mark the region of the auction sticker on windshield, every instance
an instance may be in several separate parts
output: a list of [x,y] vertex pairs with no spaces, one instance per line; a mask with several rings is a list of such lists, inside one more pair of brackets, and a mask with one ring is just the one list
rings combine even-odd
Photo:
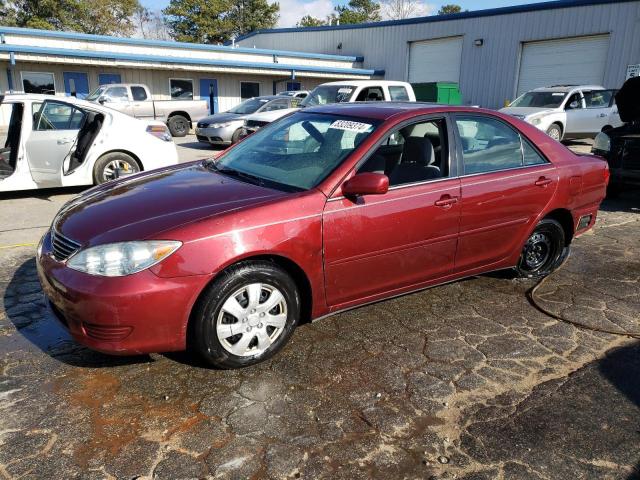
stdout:
[[336,120],[331,124],[329,128],[349,131],[360,132],[366,132],[373,126],[370,124],[359,122],[343,120]]

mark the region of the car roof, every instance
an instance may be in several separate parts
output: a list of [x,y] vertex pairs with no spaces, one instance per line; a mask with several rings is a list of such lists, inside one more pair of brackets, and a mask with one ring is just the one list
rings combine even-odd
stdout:
[[334,103],[320,106],[306,107],[302,109],[302,112],[342,115],[355,117],[366,118],[384,121],[399,114],[410,113],[417,115],[433,113],[454,112],[488,113],[493,114],[497,112],[474,107],[460,107],[442,104],[423,102],[364,102]]
[[606,89],[602,86],[594,85],[554,85],[556,86],[551,86],[536,88],[531,91],[540,91],[544,92],[548,91],[557,92],[568,92],[579,89],[592,90],[602,90]]
[[343,80],[341,81],[337,81],[324,83],[318,86],[348,85],[353,86],[369,86],[392,85],[402,85],[404,86],[408,85],[407,82],[387,80]]

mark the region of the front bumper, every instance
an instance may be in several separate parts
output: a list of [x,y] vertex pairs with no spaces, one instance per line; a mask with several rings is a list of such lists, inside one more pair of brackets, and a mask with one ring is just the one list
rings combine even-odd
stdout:
[[227,127],[219,128],[208,127],[204,128],[196,128],[195,132],[198,140],[204,142],[206,142],[217,145],[230,145],[232,142],[232,135],[242,126],[241,122]]
[[122,277],[100,277],[75,271],[53,257],[50,234],[46,233],[41,242],[36,260],[39,279],[52,311],[76,341],[92,349],[111,354],[136,354],[184,350],[186,346],[186,330],[190,313],[199,294],[209,281],[210,276],[204,275],[170,278],[160,278],[149,270]]

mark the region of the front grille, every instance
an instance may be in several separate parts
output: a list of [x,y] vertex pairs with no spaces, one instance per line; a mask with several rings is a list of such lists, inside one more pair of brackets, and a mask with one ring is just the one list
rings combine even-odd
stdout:
[[201,135],[196,135],[198,141],[203,142],[209,142],[209,141],[208,137]]
[[51,232],[51,238],[53,250],[53,255],[56,260],[61,261],[65,260],[78,251],[81,246],[80,244],[64,236],[52,229]]
[[257,129],[262,127],[268,124],[270,122],[265,121],[251,120],[247,120],[246,123],[246,127],[250,128],[254,128]]

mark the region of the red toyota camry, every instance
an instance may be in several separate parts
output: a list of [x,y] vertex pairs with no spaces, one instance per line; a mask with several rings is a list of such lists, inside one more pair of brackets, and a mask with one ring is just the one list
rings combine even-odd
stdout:
[[37,250],[39,276],[54,313],[78,342],[103,352],[125,354],[193,349],[214,366],[229,368],[248,366],[270,357],[286,343],[298,323],[371,302],[488,271],[512,268],[522,277],[546,276],[562,262],[574,237],[592,227],[608,181],[607,163],[598,157],[575,154],[534,127],[509,116],[479,109],[408,103],[369,103],[306,108],[258,131],[215,160],[206,160],[148,172],[90,189],[61,208]]

